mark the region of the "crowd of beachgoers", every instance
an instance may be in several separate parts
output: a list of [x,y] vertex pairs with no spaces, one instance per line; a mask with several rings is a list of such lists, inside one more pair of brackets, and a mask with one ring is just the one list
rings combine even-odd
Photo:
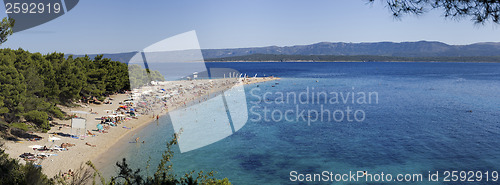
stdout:
[[[12,157],[17,156],[24,161],[30,162],[43,167],[43,172],[50,176],[58,175],[67,176],[72,174],[71,169],[78,169],[85,161],[93,160],[102,155],[113,155],[112,151],[107,151],[111,146],[126,135],[136,132],[140,128],[158,119],[169,111],[188,106],[193,103],[204,101],[211,97],[210,95],[226,90],[236,85],[240,85],[256,83],[279,79],[272,77],[262,78],[234,78],[206,79],[158,82],[153,85],[146,86],[121,94],[110,95],[102,104],[96,104],[79,102],[77,108],[61,107],[66,113],[71,114],[73,119],[67,120],[52,119],[53,126],[48,133],[32,133],[33,137],[14,142],[10,141],[5,143],[6,152]],[[144,142],[137,138],[134,142]]]

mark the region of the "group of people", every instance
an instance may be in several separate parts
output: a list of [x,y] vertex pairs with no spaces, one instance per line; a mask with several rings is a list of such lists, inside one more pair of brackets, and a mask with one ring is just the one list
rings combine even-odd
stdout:
[[69,168],[68,172],[65,172],[61,174],[61,178],[62,177],[65,179],[69,179],[74,176],[74,172],[70,169]]

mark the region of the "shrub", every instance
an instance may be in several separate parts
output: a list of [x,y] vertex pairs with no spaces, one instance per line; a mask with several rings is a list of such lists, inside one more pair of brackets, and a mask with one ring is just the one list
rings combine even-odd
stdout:
[[53,116],[57,118],[62,119],[66,116],[65,115],[61,110],[61,109],[55,106],[52,106],[49,111],[51,114]]
[[25,117],[26,121],[31,122],[37,125],[37,127],[42,129],[45,131],[49,130],[50,128],[50,126],[48,120],[48,114],[45,112],[44,112],[33,110],[34,111],[30,111],[24,114],[24,119]]
[[47,185],[54,184],[52,180],[48,179],[46,175],[42,173],[42,168],[34,166],[33,164],[29,163],[25,165],[22,164],[17,160],[9,158],[2,148],[2,144],[0,144],[0,184],[14,184],[25,185],[38,184],[42,185],[49,184]]
[[10,124],[10,127],[17,128],[18,128],[22,130],[27,131],[29,130],[29,126],[24,123],[16,123],[18,122]]

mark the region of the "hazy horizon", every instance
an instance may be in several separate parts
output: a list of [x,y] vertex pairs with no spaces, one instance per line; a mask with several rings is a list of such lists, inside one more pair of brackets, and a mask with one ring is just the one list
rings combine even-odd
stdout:
[[192,30],[197,32],[201,49],[241,48],[248,47],[307,45],[320,42],[372,42],[387,41],[394,42],[427,40],[443,42],[452,45],[461,45],[482,42],[500,42],[498,25],[490,22],[483,25],[474,24],[469,18],[453,19],[443,17],[443,12],[436,10],[417,16],[405,16],[400,19],[395,19],[382,0],[371,4],[364,0],[348,1],[349,0],[335,1],[322,0],[313,2],[307,1],[289,1],[285,0],[271,1],[259,0],[248,2],[221,0],[213,1],[193,1],[187,2],[165,1],[132,2],[114,1],[81,1],[70,11],[60,17],[39,26],[13,34],[2,48],[21,48],[34,52],[49,53],[53,52],[74,53],[116,53],[140,50],[160,40]]
[[[390,41],[367,42],[331,42],[329,41],[317,42],[309,44],[284,45],[275,45],[257,46],[253,47],[253,46],[246,47],[228,48],[201,48],[201,50],[215,50],[232,49],[253,48],[277,47],[287,47],[302,46],[313,45],[323,43],[348,43],[353,44],[374,43],[382,43],[386,42],[395,43],[405,43],[426,42],[438,42],[446,44],[452,46],[460,46],[476,44],[486,44],[490,43],[495,44],[500,44],[500,40],[499,42],[479,42],[464,44],[451,44],[440,41],[420,40],[416,41],[402,41],[398,42]],[[67,55],[84,55],[105,54],[116,54],[127,53],[138,52],[138,50],[134,51],[129,51],[113,52],[93,53],[64,53]],[[17,49],[15,48],[10,48],[13,49]]]

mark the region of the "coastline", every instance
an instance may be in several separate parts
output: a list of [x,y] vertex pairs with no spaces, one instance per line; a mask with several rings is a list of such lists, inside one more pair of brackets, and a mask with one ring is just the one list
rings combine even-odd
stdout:
[[[70,143],[76,145],[65,151],[61,151],[49,152],[57,155],[48,157],[47,159],[41,160],[40,164],[43,168],[43,172],[50,177],[63,173],[71,169],[77,169],[86,162],[90,160],[98,167],[103,164],[99,162],[105,160],[113,153],[112,149],[119,148],[118,144],[122,143],[124,138],[128,138],[138,132],[151,123],[154,123],[156,116],[163,116],[170,112],[183,106],[176,106],[156,114],[149,112],[140,116],[136,119],[125,121],[116,127],[111,127],[107,133],[100,133],[93,131],[98,123],[92,118],[103,116],[111,110],[115,110],[120,104],[117,102],[123,102],[130,96],[127,94],[118,94],[109,96],[113,99],[111,104],[104,104],[98,105],[92,104],[87,106],[80,103],[81,107],[73,108],[61,107],[66,113],[77,112],[95,112],[98,114],[83,114],[79,116],[87,119],[87,129],[98,136],[83,136],[78,139],[63,136],[61,135],[71,133],[71,120],[54,120],[56,123],[65,125],[61,129],[54,127],[47,133],[34,133],[44,138],[42,140],[36,141],[22,141],[20,142],[6,141],[4,147],[11,158],[19,159],[19,155],[26,152],[34,152],[28,147],[31,145],[39,145],[46,146],[59,145],[62,143]],[[187,94],[183,102],[188,104],[194,101],[200,100],[211,93],[217,93],[224,89],[224,87],[217,87],[198,96]],[[249,78],[249,81],[240,83],[235,85],[244,85],[276,80],[280,78],[263,77],[265,78]],[[61,138],[62,141],[50,142],[46,139],[54,136]],[[195,82],[205,82],[209,80],[195,80]],[[86,146],[87,142],[96,147]],[[178,82],[172,82],[168,85],[172,85]]]
[[[122,139],[128,138],[132,138],[132,136],[143,130],[147,126],[159,120],[155,120],[153,117],[149,117],[152,118],[136,126],[136,128],[132,130],[121,135],[113,144],[96,156],[91,160],[96,167],[96,169],[101,170],[104,166],[109,165],[114,165],[114,163],[121,160],[105,154],[109,152],[123,152],[124,148],[122,145],[128,144],[130,143]],[[281,78],[273,77],[271,78],[267,77],[259,77],[253,79],[257,81],[252,81],[245,83],[241,83],[234,85],[237,86],[244,85],[242,86],[253,84],[261,83],[269,81],[279,80]],[[210,94],[215,94],[220,92],[220,90],[216,90],[209,93],[196,98],[187,103],[188,104],[204,98],[209,98]],[[182,107],[177,107],[177,108],[169,110],[165,112],[159,114],[160,118],[166,115],[171,111],[173,111],[179,108],[184,108]],[[115,161],[109,161],[113,159]]]

